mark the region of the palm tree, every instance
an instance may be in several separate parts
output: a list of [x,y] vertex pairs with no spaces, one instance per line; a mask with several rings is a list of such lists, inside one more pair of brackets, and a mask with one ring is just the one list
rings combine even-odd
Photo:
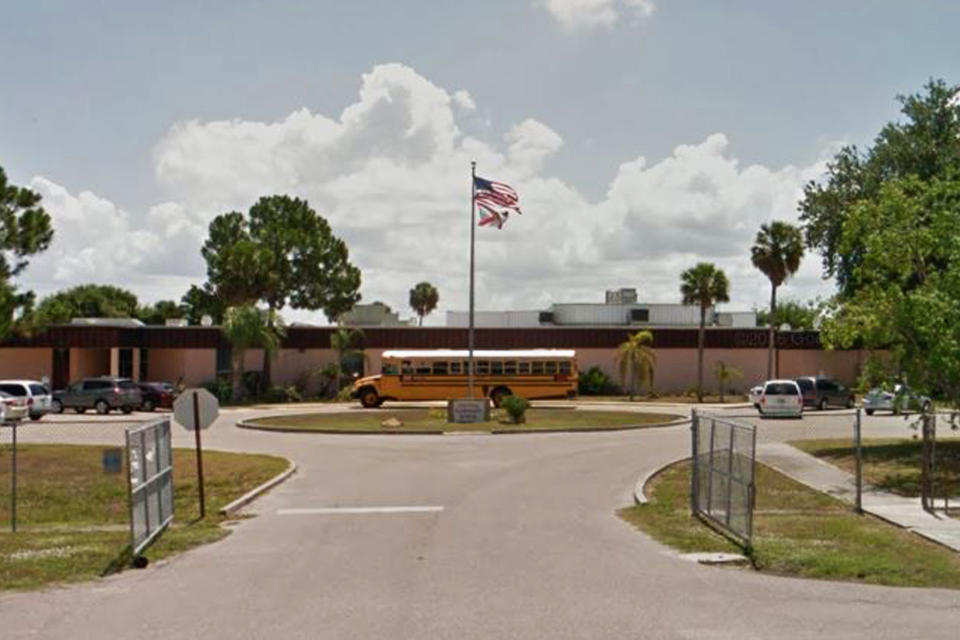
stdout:
[[703,358],[706,310],[717,303],[729,301],[729,282],[724,272],[711,263],[699,263],[681,274],[681,291],[683,298],[682,302],[686,305],[700,305],[700,318],[698,338],[698,378],[697,389],[698,403],[703,401]]
[[718,361],[714,369],[714,375],[718,383],[720,399],[720,403],[724,403],[725,388],[730,381],[737,379],[741,379],[743,375],[741,371],[728,365],[722,361]]
[[[653,343],[653,334],[647,330],[642,330],[629,337],[626,341],[619,345],[617,357],[621,378],[628,387],[630,400],[632,401],[637,387],[646,384],[652,388],[656,358],[651,347]],[[626,384],[629,376],[629,385]]]
[[409,293],[409,303],[411,307],[417,314],[419,318],[419,326],[422,326],[423,318],[435,309],[437,305],[439,297],[437,289],[433,285],[425,281],[417,284]]
[[335,395],[339,394],[341,381],[344,371],[344,363],[347,358],[363,352],[360,346],[363,339],[363,333],[360,329],[342,326],[333,331],[330,336],[330,346],[337,354],[337,361],[328,367],[328,372],[335,375],[335,382],[334,389]]
[[767,379],[773,377],[774,359],[774,324],[771,319],[775,317],[776,307],[776,289],[798,270],[804,250],[802,232],[796,227],[786,222],[776,221],[769,224],[763,224],[757,234],[754,245],[751,250],[752,264],[767,276],[771,283],[770,313]]
[[224,314],[223,333],[231,345],[233,362],[232,373],[233,398],[237,401],[242,400],[244,395],[243,379],[244,375],[244,357],[246,349],[261,348],[267,357],[277,351],[284,332],[282,321],[273,311],[264,311],[252,305],[229,307]]

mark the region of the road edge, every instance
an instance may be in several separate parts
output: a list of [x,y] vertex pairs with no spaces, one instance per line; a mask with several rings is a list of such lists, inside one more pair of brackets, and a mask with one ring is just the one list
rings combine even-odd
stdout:
[[249,504],[266,492],[285,481],[297,471],[297,465],[294,461],[289,461],[289,467],[284,471],[221,508],[218,512],[223,516],[230,516]]
[[634,500],[637,505],[649,504],[649,499],[645,493],[646,484],[656,475],[663,471],[667,468],[679,462],[689,459],[689,455],[679,456],[648,471],[642,476],[638,480],[635,484],[633,494]]

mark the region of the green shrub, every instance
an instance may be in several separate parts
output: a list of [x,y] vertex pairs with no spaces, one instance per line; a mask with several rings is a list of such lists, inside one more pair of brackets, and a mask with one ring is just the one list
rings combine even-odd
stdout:
[[503,398],[501,402],[501,406],[508,414],[513,424],[520,424],[525,422],[525,414],[530,405],[529,401],[524,398],[515,395],[511,395]]
[[204,382],[201,386],[217,398],[221,404],[229,404],[233,399],[232,381],[226,377],[218,377],[216,379]]
[[302,397],[300,393],[294,385],[285,386],[273,385],[263,399],[269,403],[281,403],[298,402],[302,401]]
[[580,373],[578,381],[578,393],[585,396],[614,395],[618,394],[620,390],[610,377],[599,367],[595,366],[587,370]]
[[352,390],[352,386],[347,386],[340,389],[336,396],[336,400],[342,402],[348,402],[352,400],[351,396]]

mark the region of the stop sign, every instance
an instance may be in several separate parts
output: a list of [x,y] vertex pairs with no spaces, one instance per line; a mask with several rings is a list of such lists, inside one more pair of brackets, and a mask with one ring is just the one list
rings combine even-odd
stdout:
[[[219,403],[216,397],[204,388],[195,388],[186,390],[179,395],[173,404],[174,420],[188,430],[205,429],[216,420],[219,414]],[[195,423],[195,416],[199,419]],[[195,402],[197,411],[194,409]]]

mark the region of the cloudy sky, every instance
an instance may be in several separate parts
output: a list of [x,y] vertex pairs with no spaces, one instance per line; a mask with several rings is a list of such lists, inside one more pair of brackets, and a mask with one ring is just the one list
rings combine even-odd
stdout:
[[[768,283],[749,263],[749,247],[761,222],[795,219],[801,186],[822,173],[825,162],[841,143],[868,144],[884,122],[897,117],[896,94],[917,91],[930,76],[960,82],[960,4],[953,0],[907,3],[882,0],[779,2],[763,0],[560,0],[281,2],[2,2],[0,58],[5,61],[0,99],[0,163],[13,181],[40,192],[57,228],[53,246],[24,273],[20,284],[43,293],[89,281],[130,287],[144,301],[178,297],[206,274],[199,251],[210,219],[226,210],[245,210],[262,194],[285,193],[305,197],[347,243],[363,275],[363,301],[383,300],[408,315],[407,292],[418,280],[432,281],[440,291],[440,309],[427,321],[442,325],[445,310],[466,308],[470,160],[477,161],[479,175],[507,182],[519,191],[524,215],[512,218],[503,230],[478,230],[478,309],[532,309],[563,301],[602,301],[604,289],[632,285],[646,302],[679,302],[679,272],[701,260],[713,261],[726,270],[732,281],[731,310],[765,305]],[[782,295],[804,299],[833,292],[812,253]],[[288,310],[290,320],[324,322],[322,314]]]

